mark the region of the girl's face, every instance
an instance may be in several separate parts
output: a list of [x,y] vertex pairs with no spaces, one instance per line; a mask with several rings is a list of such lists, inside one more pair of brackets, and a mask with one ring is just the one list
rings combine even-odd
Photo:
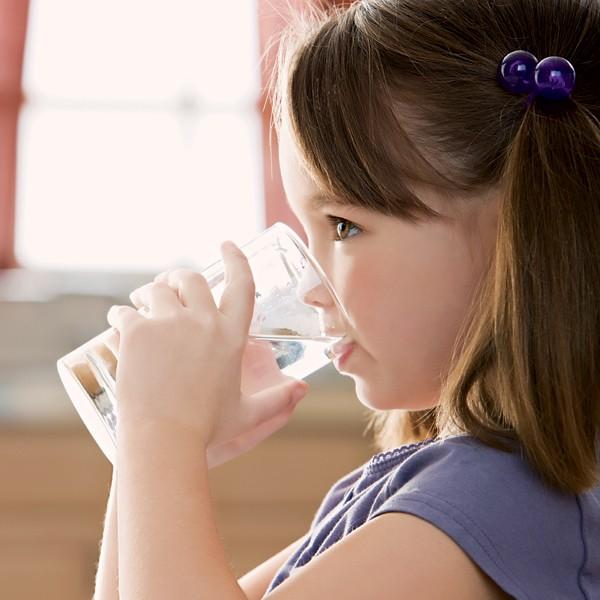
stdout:
[[[329,278],[350,318],[348,334],[354,342],[354,349],[339,369],[354,379],[358,398],[366,406],[377,410],[398,409],[420,410],[434,406],[438,403],[442,373],[447,371],[454,343],[476,287],[494,248],[499,200],[498,194],[453,207],[455,220],[450,223],[441,221],[415,224],[357,207],[315,206],[314,200],[320,190],[302,166],[294,141],[284,125],[279,135],[279,155],[282,178],[288,202],[305,229],[309,248]],[[439,212],[448,216],[449,206],[431,192],[416,189],[420,199]],[[313,301],[334,320],[335,308],[330,304],[322,305],[322,296]],[[333,215],[342,220],[338,229],[325,215]]]

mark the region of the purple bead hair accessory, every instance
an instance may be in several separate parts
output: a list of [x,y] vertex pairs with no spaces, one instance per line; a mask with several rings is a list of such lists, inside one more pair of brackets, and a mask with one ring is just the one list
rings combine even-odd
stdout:
[[534,77],[536,68],[538,61],[534,55],[528,52],[520,50],[516,50],[506,55],[500,63],[498,71],[498,81],[506,91],[515,94],[520,94],[529,93],[533,90],[535,83]]
[[574,88],[576,75],[573,65],[563,57],[555,56],[550,56],[538,62],[537,58],[531,53],[521,50],[517,50],[507,54],[498,65],[497,80],[505,90],[513,94],[528,94],[528,104],[532,103],[535,98],[539,96],[549,100],[564,100],[570,97]]
[[535,83],[537,90],[537,94],[552,100],[563,100],[570,97],[575,85],[576,72],[572,64],[564,58],[557,56],[551,56],[544,59],[537,64],[535,71]]

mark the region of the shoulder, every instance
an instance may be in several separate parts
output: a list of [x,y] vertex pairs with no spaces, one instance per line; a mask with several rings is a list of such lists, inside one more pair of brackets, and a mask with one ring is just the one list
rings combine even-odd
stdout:
[[440,598],[447,600],[502,600],[512,598],[505,593],[482,571],[478,568],[464,551],[446,534],[426,521],[409,514],[384,514],[356,529],[302,567],[298,569],[266,598],[273,600],[299,598],[327,599],[340,596],[347,600],[370,598],[390,599],[397,598],[401,589],[403,596],[425,600]]
[[[563,589],[566,581],[576,581],[578,570],[585,560],[581,534],[581,516],[576,497],[547,487],[529,465],[517,443],[511,453],[490,447],[469,436],[458,436],[429,444],[413,454],[389,472],[385,491],[372,508],[370,519],[392,513],[410,514],[427,521],[451,538],[480,568],[504,589],[519,597],[543,595],[542,590]],[[532,573],[537,573],[541,579],[532,578]]]
[[311,539],[277,581],[268,598],[331,598],[334,594],[347,598],[377,597],[383,599],[397,597],[398,589],[409,590],[413,598],[534,598],[541,597],[572,598],[577,594],[579,574],[587,558],[581,534],[580,512],[576,498],[547,488],[528,465],[518,445],[508,452],[489,447],[470,436],[456,436],[402,447],[379,454],[335,483],[322,503]]
[[514,522],[520,513],[530,514],[532,510],[543,519],[547,517],[547,511],[572,512],[574,519],[577,515],[577,505],[574,496],[548,487],[531,467],[518,443],[511,443],[511,451],[506,451],[488,446],[470,436],[455,436],[426,445],[389,471],[386,487],[385,501],[395,502],[418,497],[422,502],[429,498],[434,505],[444,504],[449,508],[456,504],[455,509],[497,520],[504,515]]

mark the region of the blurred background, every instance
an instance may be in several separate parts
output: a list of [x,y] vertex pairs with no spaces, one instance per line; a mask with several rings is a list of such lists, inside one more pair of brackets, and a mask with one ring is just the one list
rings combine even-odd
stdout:
[[[0,0],[0,482],[0,597],[7,600],[40,598],[65,600],[91,598],[112,468],[78,417],[58,377],[55,360],[107,328],[106,314],[111,304],[129,304],[128,292],[152,279],[160,271],[176,266],[199,269],[217,259],[219,242],[229,237],[241,244],[278,220],[287,223],[306,241],[302,229],[285,204],[279,173],[276,135],[269,141],[270,106],[264,91],[275,48],[269,43],[285,23],[288,7],[301,7],[301,0]],[[334,481],[369,458],[374,452],[364,430],[367,412],[355,397],[353,381],[329,365],[307,378],[312,389],[285,428],[244,456],[213,469],[210,474],[219,527],[236,575],[241,575],[304,534],[322,498]]]

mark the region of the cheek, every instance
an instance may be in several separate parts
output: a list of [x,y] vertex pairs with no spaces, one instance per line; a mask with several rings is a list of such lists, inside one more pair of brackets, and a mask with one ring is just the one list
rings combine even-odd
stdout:
[[[460,325],[465,316],[479,273],[462,247],[449,246],[433,255],[422,253],[399,254],[384,261],[374,261],[369,264],[354,264],[343,279],[347,310],[354,322],[359,343],[380,363],[393,363],[398,373],[424,375],[428,372],[438,373],[450,356]],[[406,258],[399,261],[398,255]]]

